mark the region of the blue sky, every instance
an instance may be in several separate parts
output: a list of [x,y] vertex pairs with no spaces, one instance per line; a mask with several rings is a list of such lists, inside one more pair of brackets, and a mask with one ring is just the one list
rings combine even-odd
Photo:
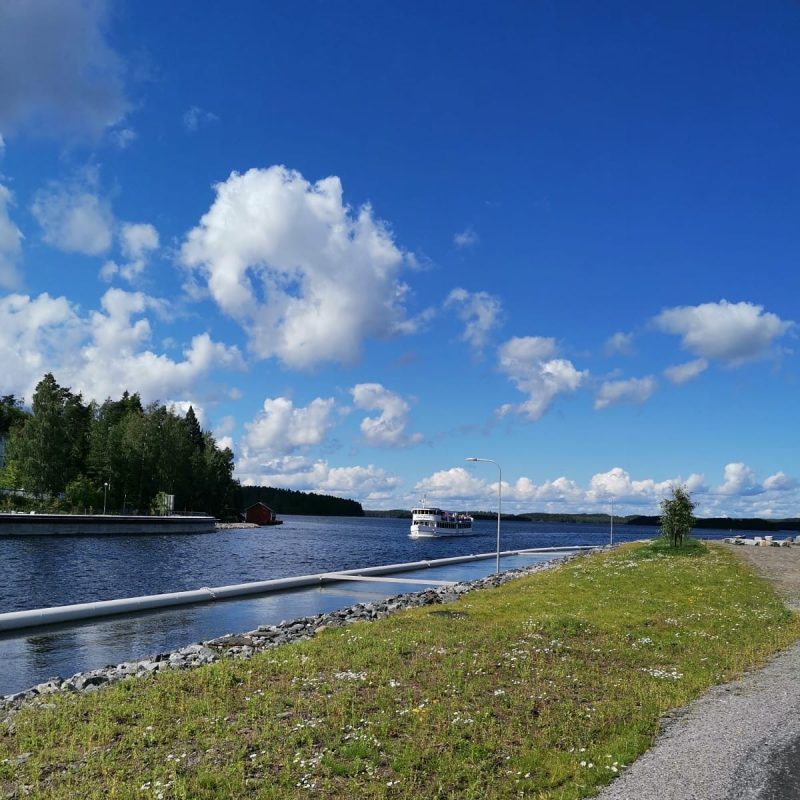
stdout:
[[182,409],[193,403],[204,426],[234,450],[240,480],[358,498],[367,508],[411,507],[422,496],[448,507],[494,508],[498,475],[494,465],[464,463],[472,455],[502,464],[504,506],[511,511],[604,511],[657,513],[658,502],[673,481],[687,482],[703,515],[799,515],[797,303],[798,291],[800,8],[797,4],[668,3],[312,3],[64,2],[33,0],[0,7],[0,391],[29,397],[46,370],[87,398],[118,397],[125,388]]

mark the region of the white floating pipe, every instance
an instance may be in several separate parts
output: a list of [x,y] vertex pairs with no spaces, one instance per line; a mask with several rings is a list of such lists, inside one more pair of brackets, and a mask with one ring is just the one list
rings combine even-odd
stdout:
[[[205,587],[194,590],[100,601],[10,612],[0,613],[0,631],[10,631],[20,629],[137,612],[152,609],[209,602],[238,597],[334,583],[339,580],[337,576],[379,575],[494,558],[497,553],[487,553],[452,557],[440,559],[403,563],[276,579],[217,587]],[[505,551],[500,555],[512,555],[596,549],[594,546],[575,546]]]

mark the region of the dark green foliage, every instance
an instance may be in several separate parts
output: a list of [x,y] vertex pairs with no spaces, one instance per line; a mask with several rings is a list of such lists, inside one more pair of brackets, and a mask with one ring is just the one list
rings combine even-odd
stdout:
[[363,508],[357,501],[330,496],[262,486],[241,486],[240,491],[241,511],[259,501],[263,502],[278,514],[318,515],[323,516],[364,516]]
[[84,405],[81,397],[60,386],[49,373],[36,388],[31,415],[23,412],[13,397],[0,399],[0,421],[13,416],[3,476],[8,488],[23,489],[41,496],[40,507],[51,507],[62,499],[67,508],[74,511],[102,510],[104,501],[109,512],[146,513],[159,492],[175,495],[175,512],[204,512],[227,518],[235,517],[237,483],[233,477],[233,455],[229,449],[220,450],[209,432],[203,432],[191,407],[184,418],[157,402],[143,408],[139,395],[126,393],[119,399]]
[[673,485],[670,496],[661,501],[661,528],[662,536],[674,547],[680,547],[685,537],[688,537],[694,525],[693,511],[695,506],[686,487],[679,485]]
[[37,385],[32,402],[32,414],[25,419],[23,424],[14,427],[8,444],[7,461],[11,463],[20,486],[38,495],[62,493],[66,485],[78,475],[82,467],[88,451],[90,410],[83,404],[81,394],[75,395],[68,389],[59,385],[52,374],[48,373]]
[[12,394],[0,397],[0,438],[4,438],[8,435],[12,428],[23,424],[25,420],[29,415],[24,409],[22,399],[17,398]]

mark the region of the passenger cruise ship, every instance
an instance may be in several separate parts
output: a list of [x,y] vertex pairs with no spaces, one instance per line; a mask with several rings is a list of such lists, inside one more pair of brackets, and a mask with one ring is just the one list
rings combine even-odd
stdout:
[[466,513],[450,512],[434,507],[427,507],[423,502],[423,506],[412,510],[412,521],[409,535],[413,538],[427,538],[470,535],[472,531],[473,518]]

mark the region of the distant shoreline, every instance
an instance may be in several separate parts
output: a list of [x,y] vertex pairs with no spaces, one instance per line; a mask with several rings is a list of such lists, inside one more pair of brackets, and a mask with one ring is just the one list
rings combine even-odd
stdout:
[[[696,518],[694,529],[765,531],[800,531],[800,518],[769,519],[753,518],[722,518]],[[558,513],[552,514],[535,512],[523,514],[501,514],[501,521],[508,522],[590,524],[610,524],[611,518],[609,514],[570,514]],[[660,516],[639,515],[617,516],[613,518],[615,525],[660,526]],[[365,517],[411,519],[411,512],[403,509],[385,510],[364,510]],[[476,520],[496,520],[496,512],[480,511],[469,511]]]

